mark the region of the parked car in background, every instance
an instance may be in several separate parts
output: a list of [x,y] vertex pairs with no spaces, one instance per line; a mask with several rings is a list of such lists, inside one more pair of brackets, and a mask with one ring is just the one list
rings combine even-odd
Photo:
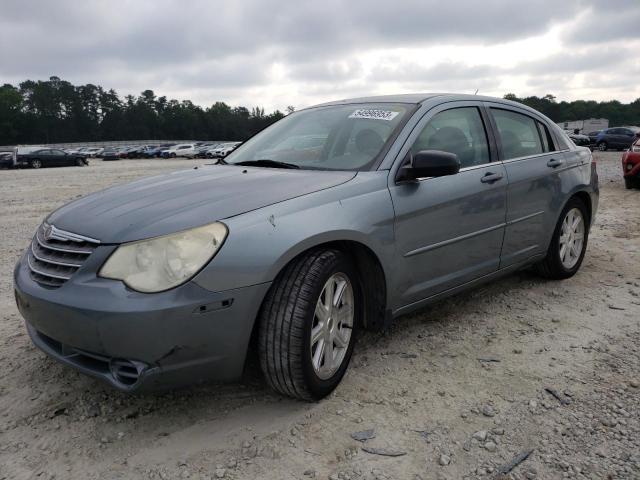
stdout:
[[204,143],[199,145],[195,148],[195,151],[194,155],[190,158],[205,158],[207,157],[207,153],[210,149],[214,148],[218,144]]
[[[293,112],[257,134],[218,164],[138,180],[78,199],[47,215],[14,271],[15,299],[33,343],[56,360],[127,392],[172,387],[207,380],[229,381],[241,376],[249,350],[255,351],[268,384],[282,394],[306,400],[320,399],[334,390],[346,372],[360,329],[381,329],[397,318],[445,297],[532,265],[544,278],[567,279],[580,269],[598,204],[598,177],[590,150],[576,147],[561,129],[538,111],[509,100],[472,95],[411,94],[343,100]],[[277,144],[291,151],[288,139],[302,134],[325,139],[313,156],[279,162]],[[72,265],[60,267],[61,258]]]
[[60,149],[41,147],[18,147],[16,157],[16,166],[28,166],[32,168],[36,168],[58,166],[67,166],[71,165],[80,166],[84,166],[88,164],[85,154],[74,154],[68,153]]
[[140,155],[144,158],[151,158],[158,157],[161,151],[168,148],[170,145],[149,145],[140,150]]
[[589,147],[592,143],[589,137],[585,135],[573,133],[567,133],[567,134],[572,141],[578,146]]
[[191,143],[189,144],[181,144],[175,145],[167,149],[162,151],[161,156],[165,158],[188,157],[187,156],[195,154],[195,145]]
[[634,141],[636,133],[640,131],[640,127],[616,127],[603,130],[596,136],[596,146],[601,151],[605,151],[609,149],[623,150],[629,148]]
[[16,166],[15,161],[15,156],[16,154],[14,150],[9,151],[0,151],[0,168],[13,168]]
[[622,157],[622,165],[624,182],[627,189],[640,188],[640,138],[637,138],[629,150],[624,153]]
[[239,146],[243,142],[227,142],[218,146],[211,151],[212,158],[224,158]]
[[116,147],[106,147],[103,151],[102,153],[102,157],[103,161],[111,161],[120,160],[121,156],[120,155],[120,150]]
[[593,131],[588,133],[587,136],[589,137],[591,146],[592,145],[596,145],[597,141],[597,137],[601,130],[597,130],[599,131]]
[[103,147],[88,147],[82,152],[88,157],[95,158],[99,157],[102,153],[104,149]]
[[123,158],[131,158],[129,159],[137,158],[141,158],[144,156],[143,152],[146,146],[144,145],[136,145],[134,146],[130,146],[123,150],[122,155]]
[[217,144],[213,144],[206,149],[203,155],[207,158],[214,158],[214,153],[217,149],[221,147],[222,143],[215,143]]

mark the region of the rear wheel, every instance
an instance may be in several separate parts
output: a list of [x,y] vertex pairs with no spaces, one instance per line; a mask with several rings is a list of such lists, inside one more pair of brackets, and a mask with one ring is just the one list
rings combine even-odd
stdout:
[[545,259],[536,266],[539,273],[546,278],[555,279],[564,279],[573,276],[580,268],[586,249],[588,239],[589,225],[588,212],[583,202],[577,198],[571,198],[563,210],[557,224]]
[[334,390],[343,377],[352,354],[362,305],[362,296],[357,273],[350,259],[342,252],[335,250],[317,250],[304,255],[290,264],[279,276],[269,292],[262,308],[259,320],[259,354],[261,366],[267,381],[273,389],[285,395],[306,400],[320,399]]
[[87,165],[87,161],[79,158],[80,159],[76,159],[75,164],[77,166],[81,167]]
[[37,169],[42,167],[42,163],[40,159],[32,159],[30,162],[31,169],[32,168]]

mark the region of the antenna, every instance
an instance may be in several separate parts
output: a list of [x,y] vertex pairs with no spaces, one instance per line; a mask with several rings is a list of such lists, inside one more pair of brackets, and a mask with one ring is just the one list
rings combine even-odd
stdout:
[[479,90],[480,89],[476,89],[475,93],[473,94],[476,95],[477,95]]

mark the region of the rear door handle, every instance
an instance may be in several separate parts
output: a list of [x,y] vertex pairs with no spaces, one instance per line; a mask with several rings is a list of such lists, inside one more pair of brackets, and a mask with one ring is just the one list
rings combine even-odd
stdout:
[[487,172],[482,178],[481,176],[481,182],[484,183],[492,183],[497,181],[503,178],[502,174]]
[[547,162],[547,166],[553,168],[555,168],[563,164],[563,161],[559,159],[552,159]]

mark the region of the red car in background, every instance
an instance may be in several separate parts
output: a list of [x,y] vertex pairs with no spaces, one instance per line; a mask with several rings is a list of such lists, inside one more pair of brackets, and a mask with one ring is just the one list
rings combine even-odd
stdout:
[[640,138],[636,138],[636,139],[629,149],[623,155],[622,159],[623,175],[625,183],[625,187],[628,189],[635,188],[640,188]]

